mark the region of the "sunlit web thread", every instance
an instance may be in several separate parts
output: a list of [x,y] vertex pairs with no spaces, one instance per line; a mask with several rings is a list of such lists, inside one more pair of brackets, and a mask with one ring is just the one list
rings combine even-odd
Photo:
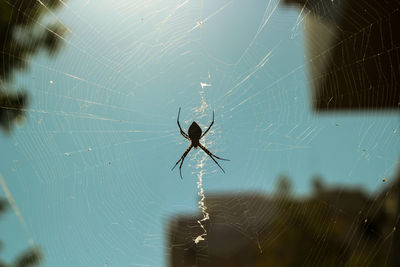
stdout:
[[[204,172],[203,168],[205,160],[206,160],[208,155],[204,154],[198,162],[197,167],[201,169],[200,170],[197,176],[198,178],[197,187],[199,191],[198,192],[198,197],[199,195],[200,199],[198,202],[198,206],[202,212],[203,218],[197,221],[199,225],[202,229],[203,233],[198,236],[194,239],[193,239],[196,244],[197,244],[201,241],[203,241],[205,236],[207,236],[207,232],[204,226],[204,222],[205,222],[210,219],[209,218],[209,213],[207,212],[207,208],[205,204],[205,197],[203,185],[203,178]],[[204,115],[205,114],[205,110],[208,106],[205,99],[204,95],[204,91],[205,87],[211,86],[211,84],[207,84],[202,82],[200,82],[201,90],[200,89],[201,104],[199,108],[195,110],[196,113],[200,113]]]
[[24,229],[30,245],[33,248],[35,248],[35,244],[26,224],[21,212],[20,211],[6,183],[6,182],[1,173],[0,174],[0,184],[10,205],[17,217],[20,223]]
[[[198,202],[198,206],[201,210],[202,212],[203,218],[197,221],[199,225],[202,229],[203,233],[195,238],[194,241],[197,245],[200,241],[203,241],[205,236],[207,236],[207,232],[205,228],[203,223],[208,220],[209,220],[209,213],[207,212],[207,208],[205,204],[205,200],[204,189],[202,185],[204,170],[200,170],[198,174],[198,178],[197,187],[199,190],[198,195],[200,199]],[[200,160],[201,164],[202,164],[205,159],[204,157]]]

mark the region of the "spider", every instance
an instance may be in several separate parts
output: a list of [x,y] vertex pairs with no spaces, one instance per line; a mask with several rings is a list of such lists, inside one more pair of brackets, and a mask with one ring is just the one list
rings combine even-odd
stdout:
[[183,179],[181,171],[182,166],[185,158],[191,149],[193,148],[197,149],[199,147],[214,161],[221,170],[225,173],[224,169],[223,169],[215,159],[216,158],[222,160],[229,161],[229,159],[224,159],[217,156],[213,154],[205,147],[199,142],[202,137],[211,129],[211,127],[214,123],[214,110],[213,113],[213,117],[212,121],[210,125],[204,133],[202,135],[202,130],[196,122],[192,122],[188,130],[188,134],[183,131],[180,124],[179,119],[181,108],[179,108],[177,122],[181,135],[190,141],[191,141],[191,143],[187,150],[184,152],[180,159],[179,159],[171,170],[172,170],[177,166],[179,162],[181,162],[179,167],[180,175],[181,179]]

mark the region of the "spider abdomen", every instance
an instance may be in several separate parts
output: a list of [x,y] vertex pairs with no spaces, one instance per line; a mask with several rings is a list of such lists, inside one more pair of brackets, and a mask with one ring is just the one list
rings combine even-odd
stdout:
[[190,126],[188,130],[188,135],[192,142],[194,147],[196,147],[198,146],[200,137],[201,137],[202,131],[198,124],[195,122],[193,122]]

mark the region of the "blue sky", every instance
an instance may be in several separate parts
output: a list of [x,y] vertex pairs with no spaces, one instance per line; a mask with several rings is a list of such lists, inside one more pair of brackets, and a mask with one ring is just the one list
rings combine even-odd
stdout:
[[[28,245],[29,237],[41,247],[45,256],[45,266],[164,266],[168,255],[164,234],[169,220],[178,214],[198,211],[197,179],[200,169],[204,171],[203,180],[205,192],[273,192],[279,174],[289,175],[296,194],[307,194],[312,176],[319,173],[329,185],[361,187],[371,192],[381,189],[383,177],[390,178],[396,167],[399,149],[399,119],[396,113],[368,113],[316,115],[311,109],[302,25],[298,23],[299,10],[277,7],[277,2],[255,1],[251,6],[242,1],[148,1],[88,2],[69,1],[64,9],[46,19],[62,21],[70,29],[62,50],[55,58],[49,59],[44,53],[30,59],[30,70],[15,76],[15,84],[29,89],[32,101],[28,111],[28,119],[9,136],[0,136],[1,155],[0,170],[21,212],[23,224],[11,210],[0,220],[1,236],[6,245],[2,255],[9,260]],[[203,142],[210,151],[231,161],[222,163],[225,174],[209,159],[201,168],[197,165],[203,156],[202,151],[192,150],[186,159],[182,169],[184,179],[180,180],[178,168],[171,172],[172,167],[190,144],[179,133],[175,118],[181,106],[181,124],[185,131],[194,120],[205,130],[215,110],[215,124]],[[202,89],[200,82],[212,85]]]

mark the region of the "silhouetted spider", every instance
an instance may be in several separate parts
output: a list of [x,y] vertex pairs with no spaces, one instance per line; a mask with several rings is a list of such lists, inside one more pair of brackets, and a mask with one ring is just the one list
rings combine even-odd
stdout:
[[229,161],[229,159],[224,159],[217,156],[213,154],[198,141],[209,131],[211,127],[214,123],[214,111],[213,113],[213,117],[212,122],[206,131],[202,134],[202,130],[196,122],[192,122],[192,123],[188,130],[188,134],[185,133],[182,129],[180,125],[179,119],[180,113],[181,108],[179,108],[177,122],[178,126],[183,137],[184,137],[190,141],[191,141],[191,143],[187,150],[184,152],[180,159],[179,159],[171,170],[172,170],[176,167],[179,162],[181,162],[179,167],[180,173],[180,177],[183,179],[181,171],[181,168],[185,158],[193,146],[196,150],[199,147],[218,165],[225,174],[224,170],[214,158],[214,157],[221,160]]

